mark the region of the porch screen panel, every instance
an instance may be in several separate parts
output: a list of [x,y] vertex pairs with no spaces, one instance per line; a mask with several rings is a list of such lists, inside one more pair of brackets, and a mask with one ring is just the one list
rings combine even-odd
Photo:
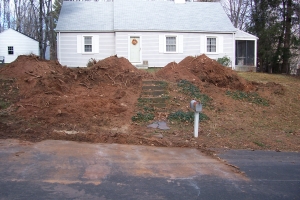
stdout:
[[246,46],[247,51],[246,60],[246,65],[254,65],[254,41],[246,41],[247,47]]
[[248,40],[237,40],[236,43],[236,64],[240,66],[244,66],[245,65],[250,66],[254,66],[254,41]]

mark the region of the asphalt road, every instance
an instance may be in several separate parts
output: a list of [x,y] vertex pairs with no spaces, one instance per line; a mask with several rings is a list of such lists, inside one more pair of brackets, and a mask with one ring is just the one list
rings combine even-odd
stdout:
[[15,140],[0,140],[0,199],[129,199],[215,199],[300,199],[300,153],[233,150],[226,151],[218,150],[218,156],[231,164],[239,167],[246,174],[235,173],[234,168],[216,159],[205,155],[198,150],[185,148],[168,148],[110,144],[93,144],[50,140],[37,143],[22,142]]

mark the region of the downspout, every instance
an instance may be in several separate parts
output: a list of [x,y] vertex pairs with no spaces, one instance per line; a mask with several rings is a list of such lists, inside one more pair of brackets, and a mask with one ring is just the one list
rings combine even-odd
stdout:
[[61,62],[61,46],[60,43],[61,45],[60,40],[61,40],[60,36],[60,32],[58,32],[58,60],[60,64]]
[[233,44],[233,57],[234,59],[232,59],[232,69],[235,70],[235,62],[236,58],[235,58],[236,54],[235,43],[236,43],[235,38],[235,33],[232,34]]
[[255,49],[254,56],[254,65],[256,68],[257,70],[257,39],[255,39],[255,46],[254,51]]

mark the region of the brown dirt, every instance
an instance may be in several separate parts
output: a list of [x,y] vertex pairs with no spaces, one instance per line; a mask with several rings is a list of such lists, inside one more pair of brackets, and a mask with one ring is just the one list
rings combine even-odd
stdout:
[[[47,139],[56,139],[95,142],[122,143],[163,146],[170,146],[206,148],[240,148],[284,150],[298,151],[300,147],[300,129],[297,124],[300,120],[299,107],[297,103],[300,99],[300,90],[295,94],[292,88],[299,88],[299,79],[288,77],[289,81],[282,84],[282,80],[272,82],[256,80],[244,74],[239,74],[232,70],[224,67],[204,55],[195,57],[187,57],[179,63],[170,63],[156,73],[152,74],[137,69],[126,59],[113,56],[100,61],[88,68],[69,68],[61,66],[58,62],[41,60],[34,56],[19,56],[16,61],[0,69],[0,104],[0,138],[17,138],[25,140],[36,141]],[[166,120],[171,130],[163,130],[146,128],[151,122],[138,123],[132,122],[131,117],[143,108],[137,103],[141,93],[143,80],[162,80],[168,82],[168,106],[166,111],[155,111],[155,120]],[[191,97],[180,92],[176,82],[183,79],[188,80],[199,88],[201,92],[209,96],[212,100],[209,107],[204,108],[203,112],[211,119],[200,123],[199,138],[193,138],[193,124],[185,122],[172,122],[167,120],[169,113],[177,110],[190,111],[188,107]],[[235,100],[225,94],[227,90],[234,91],[256,92],[262,97],[268,99],[270,106],[263,106],[243,101]],[[259,73],[247,73],[255,76],[259,76]],[[8,108],[4,103],[11,103]]]

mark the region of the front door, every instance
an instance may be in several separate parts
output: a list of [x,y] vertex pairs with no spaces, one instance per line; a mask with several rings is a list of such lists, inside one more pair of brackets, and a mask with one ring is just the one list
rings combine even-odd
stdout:
[[136,36],[131,36],[130,39],[130,62],[135,63],[139,63],[141,62],[140,53],[141,48],[140,47],[140,37]]

